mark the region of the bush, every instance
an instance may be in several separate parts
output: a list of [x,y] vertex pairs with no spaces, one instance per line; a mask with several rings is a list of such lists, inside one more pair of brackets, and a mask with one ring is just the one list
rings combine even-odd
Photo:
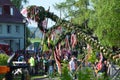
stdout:
[[[8,55],[4,54],[0,54],[0,66],[5,65],[7,65],[7,61],[9,57]],[[2,80],[3,79],[5,74],[0,74],[0,80]]]
[[72,75],[69,74],[71,74],[69,70],[68,69],[66,64],[63,64],[62,73],[62,77],[61,75],[60,80],[72,80]]
[[0,54],[0,65],[7,65],[7,61],[9,57],[8,55],[4,54]]
[[88,59],[89,63],[90,61],[93,65],[97,59],[96,56],[95,52],[92,52],[89,57]]
[[97,80],[94,75],[94,74],[93,70],[89,67],[81,67],[83,68],[79,70],[78,73],[78,80]]

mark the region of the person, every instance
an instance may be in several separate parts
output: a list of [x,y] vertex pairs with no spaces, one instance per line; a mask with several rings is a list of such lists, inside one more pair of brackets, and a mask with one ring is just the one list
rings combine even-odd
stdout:
[[52,59],[52,55],[48,61],[49,67],[48,68],[49,76],[52,77],[54,69],[54,65],[55,61]]
[[96,66],[97,72],[97,77],[106,76],[107,74],[107,69],[106,58],[101,54],[103,53],[99,53],[97,56],[99,61],[98,62]]
[[31,56],[29,60],[30,68],[30,74],[35,74],[35,60],[33,56]]
[[44,67],[44,71],[45,75],[47,74],[48,70],[48,57],[44,57],[43,62]]
[[[74,56],[72,56],[70,61],[69,62],[69,69],[71,74],[69,75],[73,76],[76,68],[76,65],[74,60]],[[73,78],[75,78],[74,76]]]
[[64,55],[64,57],[63,61],[68,61],[68,56],[66,55]]
[[24,57],[21,53],[19,57],[18,58],[19,63],[20,61],[24,61]]

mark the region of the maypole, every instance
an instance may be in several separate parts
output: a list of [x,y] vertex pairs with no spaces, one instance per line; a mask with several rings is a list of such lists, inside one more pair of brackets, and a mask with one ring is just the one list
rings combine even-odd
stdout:
[[[45,32],[46,33],[46,37],[48,37],[48,36],[51,32],[54,28],[55,30],[59,25],[63,25],[61,26],[63,27],[71,33],[71,31],[75,31],[76,32],[75,34],[82,39],[87,43],[88,43],[94,48],[95,48],[103,53],[103,55],[110,59],[111,60],[115,61],[115,63],[118,63],[120,60],[120,53],[116,53],[115,55],[113,54],[112,53],[111,49],[107,48],[108,47],[103,46],[98,42],[100,41],[98,41],[93,38],[92,37],[91,35],[84,31],[85,28],[86,30],[86,28],[76,24],[74,24],[68,21],[60,19],[57,15],[53,15],[55,14],[48,11],[44,11],[46,10],[41,6],[31,6],[27,8],[28,14],[27,16],[29,20],[30,19],[35,20],[38,24],[38,26],[40,30]],[[50,29],[48,29],[44,28],[41,24],[42,22],[45,18],[46,17],[51,19],[55,22],[57,22],[57,24],[53,27]],[[113,58],[113,56],[114,56],[116,57]],[[61,36],[60,38],[62,38]],[[112,54],[112,58],[111,57]]]

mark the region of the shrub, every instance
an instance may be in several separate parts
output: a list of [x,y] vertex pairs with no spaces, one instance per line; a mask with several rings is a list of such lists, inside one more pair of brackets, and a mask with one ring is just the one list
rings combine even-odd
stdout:
[[60,80],[72,80],[72,75],[69,74],[71,74],[68,69],[66,65],[64,63],[62,70],[62,77],[61,75]]
[[0,65],[7,65],[7,61],[9,57],[8,55],[4,54],[0,54]]
[[[4,54],[0,54],[0,66],[3,65],[7,65],[7,61],[9,57],[8,55]],[[0,74],[0,80],[2,80],[3,79],[5,74]]]
[[81,67],[83,68],[79,70],[78,73],[78,80],[96,80],[94,74],[93,70],[91,68],[87,67]]
[[88,61],[94,64],[96,60],[97,60],[96,55],[94,51],[93,50],[88,59]]

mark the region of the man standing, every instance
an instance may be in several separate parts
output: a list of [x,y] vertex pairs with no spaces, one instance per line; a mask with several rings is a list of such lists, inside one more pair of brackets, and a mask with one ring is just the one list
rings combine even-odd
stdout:
[[73,77],[76,67],[74,59],[74,56],[72,56],[70,62],[69,63],[69,67],[71,74],[71,75],[74,79],[74,75]]
[[71,72],[74,72],[75,70],[75,66],[74,57],[73,55],[69,63],[69,68]]
[[29,60],[30,66],[30,74],[35,74],[35,60],[33,56],[31,56]]

